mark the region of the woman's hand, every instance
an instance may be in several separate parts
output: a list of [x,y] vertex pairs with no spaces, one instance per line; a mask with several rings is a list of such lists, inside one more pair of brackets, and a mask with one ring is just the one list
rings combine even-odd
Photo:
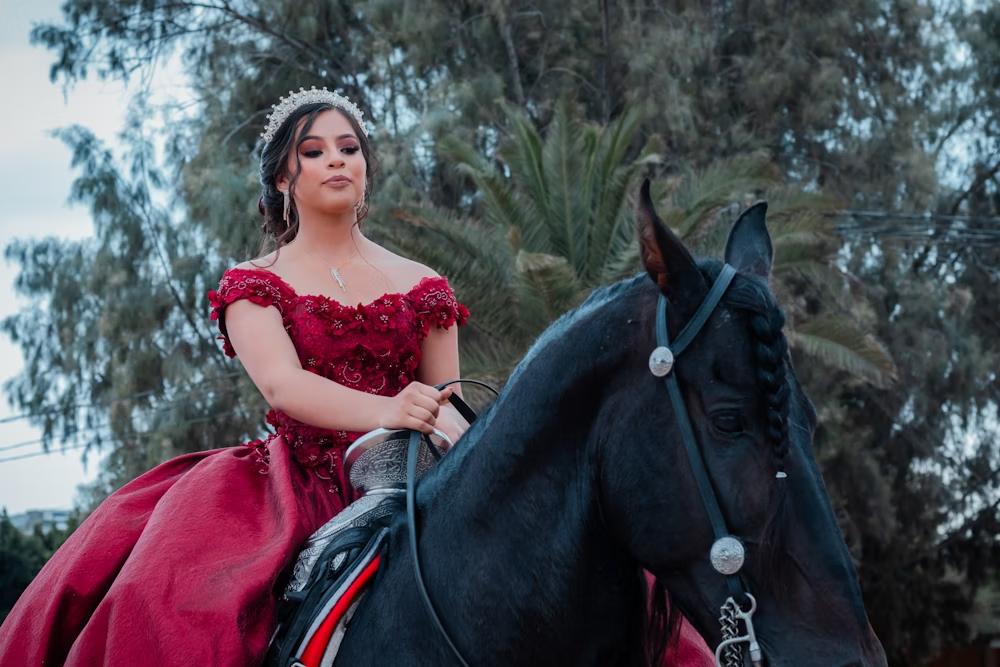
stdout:
[[388,409],[380,416],[379,427],[391,429],[409,429],[431,434],[437,422],[441,405],[447,402],[453,391],[453,386],[440,391],[429,385],[414,381],[409,384],[397,395],[389,399]]
[[439,413],[436,422],[436,428],[446,434],[453,445],[462,436],[469,426],[468,422],[460,415],[456,409],[450,405],[443,405]]

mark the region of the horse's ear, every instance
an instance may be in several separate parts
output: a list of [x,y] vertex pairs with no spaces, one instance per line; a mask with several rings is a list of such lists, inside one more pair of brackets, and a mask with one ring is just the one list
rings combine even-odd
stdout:
[[[693,258],[681,240],[658,218],[651,199],[649,179],[645,179],[642,184],[636,214],[641,257],[645,268],[662,293],[669,297],[686,283],[696,282],[699,286],[704,284]],[[697,285],[687,285],[692,288]]]
[[765,222],[767,207],[766,202],[761,202],[742,212],[730,233],[725,250],[725,260],[741,272],[756,275],[767,279],[771,270],[773,255],[772,243]]

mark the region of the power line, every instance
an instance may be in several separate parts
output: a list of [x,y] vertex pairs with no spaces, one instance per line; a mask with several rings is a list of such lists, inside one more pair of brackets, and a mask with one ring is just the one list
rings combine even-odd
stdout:
[[942,245],[956,245],[983,246],[1000,244],[1000,217],[984,216],[950,215],[927,213],[910,213],[848,209],[829,213],[829,217],[846,218],[850,220],[835,227],[835,231],[843,236],[877,237]]
[[[44,442],[45,438],[44,437],[31,440],[24,441],[10,445],[0,446],[0,451],[7,451],[17,449]],[[104,427],[107,424],[103,424],[94,427],[95,429]]]
[[[176,404],[188,399],[175,398],[167,401],[164,401],[159,405],[151,409],[148,414],[153,414],[174,409]],[[46,438],[43,437],[24,441],[8,445],[0,446],[0,451],[7,451],[24,447],[44,442]],[[102,423],[90,426],[88,432],[97,429],[110,427],[110,420]],[[236,391],[233,387],[221,391]],[[189,396],[192,392],[185,392]],[[73,435],[68,437],[75,437],[74,433]],[[186,422],[177,422],[181,424]]]
[[970,233],[952,230],[940,236],[928,231],[902,229],[895,227],[882,227],[878,228],[839,228],[835,230],[843,236],[877,238],[900,241],[909,241],[926,244],[949,246],[953,245],[974,246],[994,246],[1000,244],[1000,232],[987,234],[979,233]]
[[8,462],[40,456],[47,455],[81,449],[87,447],[91,443],[83,443],[81,444],[64,447],[59,450],[55,450],[39,452],[35,452],[24,454],[0,458],[0,463]]
[[[158,389],[152,389],[125,396],[105,402],[82,403],[62,408],[53,408],[33,413],[26,413],[0,418],[0,424],[8,423],[19,420],[56,414],[69,410],[88,408],[109,408],[115,405],[132,401],[155,394],[162,390]],[[173,403],[181,401],[177,396],[185,396],[194,393],[194,388],[214,382],[241,376],[243,371],[235,372],[201,380],[189,386],[185,391],[175,394],[173,398],[164,401],[164,403]]]
[[1000,225],[1000,217],[984,216],[950,215],[930,213],[908,213],[888,211],[881,211],[854,209],[844,209],[826,214],[835,217],[848,217],[860,219],[869,219],[919,221],[926,222],[930,221],[952,223],[959,222],[973,224]]
[[[8,462],[42,456],[47,456],[52,454],[81,449],[90,445],[92,443],[81,443],[64,447],[57,450],[52,450],[33,452],[0,458],[0,463]],[[224,416],[228,416],[237,413],[238,409],[209,416],[208,416],[177,422],[173,425],[178,426],[197,423],[201,423],[214,420]],[[142,441],[148,437],[168,432],[163,429],[158,429],[137,433],[135,438],[129,438],[129,440]],[[103,434],[110,437],[111,434]]]

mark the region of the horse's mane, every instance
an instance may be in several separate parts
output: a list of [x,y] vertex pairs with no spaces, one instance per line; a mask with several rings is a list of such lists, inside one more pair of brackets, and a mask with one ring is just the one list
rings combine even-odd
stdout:
[[[495,414],[514,394],[526,371],[549,348],[565,340],[570,330],[600,309],[633,289],[647,278],[645,272],[614,283],[594,289],[581,304],[560,316],[541,333],[512,371],[495,401],[487,407],[462,438],[472,446],[465,446],[464,451],[471,449],[482,433],[490,424]],[[564,374],[566,382],[572,382],[572,378]]]
[[505,393],[517,383],[526,368],[550,345],[557,341],[564,339],[568,331],[575,325],[589,317],[603,306],[618,299],[621,295],[630,291],[649,277],[644,272],[608,285],[596,288],[579,306],[563,314],[543,331],[511,373],[503,393]]
[[[783,470],[789,444],[788,429],[789,407],[791,388],[785,372],[790,368],[788,345],[783,333],[784,316],[765,280],[740,273],[734,279],[723,300],[724,304],[747,314],[750,321],[749,333],[755,354],[757,383],[766,407],[766,415],[773,462],[776,470]],[[784,528],[788,523],[787,482],[780,480],[773,485],[766,512],[767,519],[758,544],[748,540],[749,546],[757,548],[760,577],[764,586],[780,596],[784,591],[782,584],[786,579],[781,576],[787,564],[784,560]],[[721,271],[723,264],[717,260],[706,259],[699,262],[699,268],[710,285]]]

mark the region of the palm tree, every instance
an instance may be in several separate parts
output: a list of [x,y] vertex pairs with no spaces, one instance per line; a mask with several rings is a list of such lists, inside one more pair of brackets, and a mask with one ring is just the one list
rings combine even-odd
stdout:
[[622,276],[622,259],[633,243],[633,222],[629,197],[643,169],[659,161],[650,141],[636,158],[627,158],[638,121],[637,113],[626,113],[604,128],[575,119],[566,103],[559,105],[544,140],[525,114],[507,107],[510,135],[496,154],[496,165],[465,143],[447,139],[437,147],[476,187],[477,219],[438,209],[401,209],[394,211],[395,220],[407,223],[380,226],[383,238],[410,256],[417,258],[447,274],[475,314],[470,331],[463,338],[463,365],[474,372],[503,380],[532,342],[551,321],[581,301],[594,287]]
[[[643,175],[662,165],[655,134],[636,151],[639,112],[632,108],[604,127],[580,120],[566,103],[558,105],[543,137],[524,112],[507,106],[508,132],[494,155],[486,157],[466,143],[445,139],[437,147],[477,189],[467,214],[427,207],[393,210],[394,224],[378,227],[383,239],[407,254],[446,273],[475,316],[462,340],[464,371],[503,381],[537,335],[554,319],[580,302],[592,289],[640,270],[634,233],[633,196]],[[773,285],[789,312],[789,340],[798,350],[856,378],[878,384],[891,382],[895,367],[882,346],[862,328],[849,302],[840,296],[851,278],[836,264],[832,219],[826,213],[836,204],[827,197],[781,183],[777,169],[765,155],[757,154],[720,161],[701,171],[689,171],[655,181],[654,197],[663,218],[696,252],[719,255],[731,223],[742,207],[763,196],[769,200],[769,223],[777,257]],[[801,295],[818,290],[832,294],[828,307],[816,313],[807,306]]]

